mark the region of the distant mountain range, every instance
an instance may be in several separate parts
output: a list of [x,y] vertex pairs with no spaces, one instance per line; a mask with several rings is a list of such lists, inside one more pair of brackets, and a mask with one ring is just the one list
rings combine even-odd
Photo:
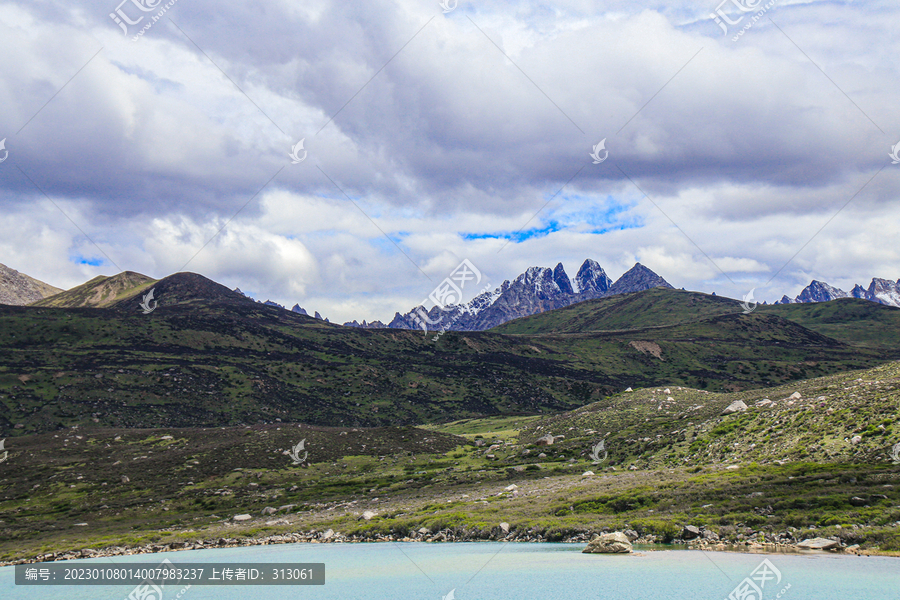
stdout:
[[347,322],[347,326],[370,328],[419,329],[425,324],[429,330],[482,331],[512,320],[556,309],[587,300],[650,289],[656,287],[673,288],[663,278],[639,263],[613,283],[596,260],[586,259],[574,279],[570,279],[561,262],[555,268],[531,267],[511,282],[507,279],[496,289],[482,293],[466,304],[442,307],[436,306],[426,311],[423,306],[416,307],[405,314],[397,313],[387,326],[378,321],[371,323]]
[[849,293],[823,282],[814,280],[793,300],[785,296],[775,304],[786,304],[824,302],[842,298],[855,298],[867,300],[890,306],[900,307],[900,279],[895,282],[887,279],[873,278],[868,288],[864,288],[858,283]]
[[[459,331],[476,331],[487,330],[512,320],[561,308],[584,301],[657,288],[673,288],[667,281],[638,262],[614,283],[596,261],[587,258],[581,266],[574,278],[570,279],[561,262],[555,268],[531,267],[511,281],[507,280],[494,290],[484,292],[465,304],[431,308],[415,307],[404,314],[397,312],[390,323],[347,321],[345,326],[369,329],[420,329],[425,323],[429,331],[444,329]],[[128,271],[110,277],[99,276],[85,283],[65,291],[33,278],[0,264],[0,305],[30,305],[61,308],[107,308],[122,299],[151,288],[158,281],[142,274]],[[784,296],[776,304],[790,304],[822,302],[844,298],[858,298],[889,306],[900,307],[900,281],[873,278],[868,289],[856,284],[850,293],[815,279],[794,299]],[[301,315],[310,316],[298,303],[290,310]],[[257,303],[289,310],[278,303],[268,300]],[[329,322],[318,312],[313,312],[314,318]],[[237,287],[234,292],[249,298]]]

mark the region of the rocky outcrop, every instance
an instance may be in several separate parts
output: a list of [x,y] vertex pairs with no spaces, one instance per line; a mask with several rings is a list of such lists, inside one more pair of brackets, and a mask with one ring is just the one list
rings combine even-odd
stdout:
[[632,544],[628,537],[622,532],[614,532],[595,536],[581,553],[623,554],[632,552],[633,548]]
[[0,263],[0,304],[21,306],[35,302],[62,292],[63,290],[50,285],[21,273]]

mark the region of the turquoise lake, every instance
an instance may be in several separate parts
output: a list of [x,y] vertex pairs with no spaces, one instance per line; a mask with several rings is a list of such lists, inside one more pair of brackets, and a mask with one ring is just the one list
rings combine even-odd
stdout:
[[[156,563],[165,558],[177,564],[212,562],[242,564],[257,562],[325,563],[326,583],[320,586],[191,586],[166,586],[162,600],[299,599],[369,600],[444,599],[453,591],[452,600],[580,600],[587,599],[644,600],[725,599],[767,558],[782,578],[765,582],[762,600],[818,600],[837,599],[868,600],[900,599],[900,558],[781,554],[768,555],[680,550],[639,550],[631,556],[581,555],[582,544],[446,543],[294,544],[177,552],[114,558],[116,563]],[[13,567],[0,568],[0,597],[4,600],[126,600],[134,586],[15,586]],[[68,561],[66,565],[104,565],[113,561],[105,558]],[[761,600],[753,595],[736,596],[741,600]]]

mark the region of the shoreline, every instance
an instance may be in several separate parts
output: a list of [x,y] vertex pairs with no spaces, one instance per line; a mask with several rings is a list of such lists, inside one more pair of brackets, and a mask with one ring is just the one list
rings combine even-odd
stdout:
[[[584,535],[559,541],[521,537],[511,534],[503,538],[455,539],[450,531],[442,531],[427,536],[418,531],[415,537],[378,535],[372,536],[344,535],[330,529],[323,532],[315,531],[267,536],[263,538],[236,538],[200,539],[190,542],[176,542],[138,546],[112,546],[100,549],[84,549],[43,554],[11,561],[0,561],[0,567],[83,559],[202,550],[257,546],[305,543],[314,544],[409,543],[454,543],[477,542],[588,544],[589,539]],[[635,549],[632,554],[651,551],[691,550],[753,554],[770,554],[875,556],[900,558],[900,552],[887,552],[850,546],[826,550],[802,548],[796,544],[745,542],[736,543],[684,541],[680,540],[667,544],[638,540],[633,544],[644,547]]]

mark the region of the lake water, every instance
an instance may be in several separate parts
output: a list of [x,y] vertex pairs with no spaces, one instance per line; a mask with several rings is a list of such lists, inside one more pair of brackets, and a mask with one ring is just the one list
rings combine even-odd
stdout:
[[[442,600],[453,590],[453,600],[667,600],[723,600],[767,558],[782,578],[769,580],[764,585],[762,600],[881,600],[900,599],[900,559],[830,555],[746,554],[684,550],[644,551],[628,556],[581,554],[579,544],[485,543],[444,543],[294,544],[190,551],[114,558],[117,563],[157,563],[165,557],[176,564],[213,562],[220,563],[325,563],[326,583],[321,586],[194,586],[190,588],[167,586],[162,600],[300,599],[319,600],[395,600],[418,599]],[[133,586],[15,586],[13,567],[0,568],[0,597],[4,600],[126,600]],[[67,566],[109,564],[113,559],[66,561]],[[744,600],[760,600],[752,596],[735,596]]]

